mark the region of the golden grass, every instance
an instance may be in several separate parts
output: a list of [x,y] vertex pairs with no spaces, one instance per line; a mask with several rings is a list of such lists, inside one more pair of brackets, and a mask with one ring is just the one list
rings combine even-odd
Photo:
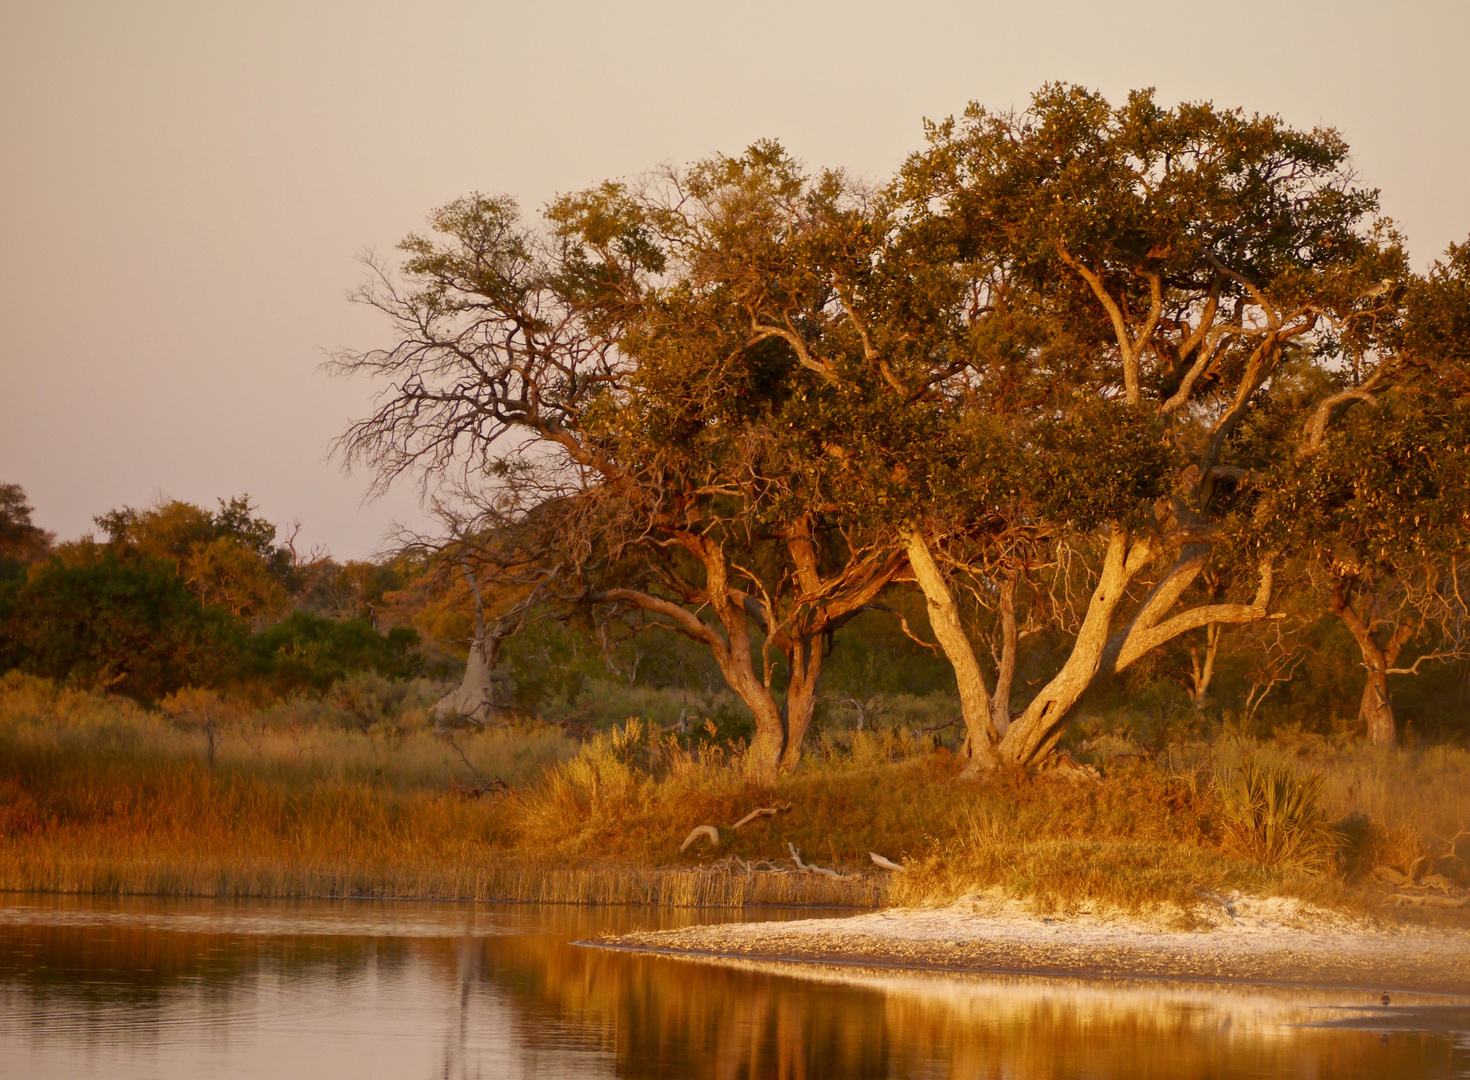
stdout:
[[[1144,758],[1115,757],[1098,783],[1007,773],[977,785],[956,783],[957,764],[946,751],[901,729],[856,733],[818,744],[801,769],[771,789],[750,782],[733,747],[685,744],[635,721],[577,748],[557,730],[530,724],[447,737],[392,726],[353,731],[319,715],[282,721],[291,703],[249,713],[198,700],[172,717],[119,701],[12,675],[0,678],[0,890],[209,896],[360,896],[668,905],[943,903],[976,890],[1000,888],[1044,911],[1099,904],[1133,911],[1160,905],[1186,910],[1204,893],[1239,889],[1353,904],[1355,882],[1377,863],[1394,857],[1464,879],[1464,865],[1442,841],[1470,808],[1470,753],[1443,748],[1386,755],[1363,749],[1228,742],[1177,754],[1163,764]],[[1249,761],[1321,775],[1320,813],[1305,807],[1303,820],[1351,820],[1350,847],[1316,875],[1271,868],[1232,825],[1217,780]],[[508,779],[511,793],[465,797],[477,774]],[[793,873],[789,847],[846,880]],[[691,828],[713,825],[721,839],[678,850]],[[899,876],[873,867],[870,851],[907,865]],[[214,756],[196,713],[213,708]],[[784,808],[735,830],[733,824],[761,806]],[[744,871],[750,861],[787,869],[782,873]]]

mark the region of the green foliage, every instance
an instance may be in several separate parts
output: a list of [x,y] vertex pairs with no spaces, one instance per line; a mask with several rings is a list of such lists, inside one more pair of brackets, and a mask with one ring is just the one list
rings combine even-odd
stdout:
[[175,499],[141,510],[125,507],[97,517],[94,521],[107,534],[109,549],[122,559],[140,557],[170,562],[195,594],[206,603],[222,605],[241,618],[250,618],[274,613],[284,606],[288,590],[295,587],[294,558],[288,548],[273,546],[277,528],[264,518],[254,517],[248,495],[220,502],[217,513]]
[[24,576],[25,567],[43,558],[49,550],[54,537],[34,524],[30,518],[34,508],[27,504],[25,493],[18,484],[0,484],[0,583]]
[[249,643],[250,671],[282,695],[296,689],[311,689],[320,693],[353,672],[370,671],[387,678],[405,678],[417,673],[417,657],[410,651],[418,642],[418,632],[406,627],[394,627],[383,635],[366,619],[333,620],[297,611],[284,620],[256,634]]
[[55,558],[34,571],[26,581],[0,586],[0,665],[59,680],[98,686],[144,701],[154,701],[186,685],[214,685],[232,675],[245,630],[227,611],[202,605],[167,564],[146,558],[124,562],[109,553],[82,565],[68,565]]

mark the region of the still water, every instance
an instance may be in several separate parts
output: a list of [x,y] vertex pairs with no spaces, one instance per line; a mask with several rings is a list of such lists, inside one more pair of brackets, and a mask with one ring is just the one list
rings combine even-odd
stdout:
[[[597,934],[731,917],[721,914],[515,906],[363,903],[156,902],[0,897],[0,1077],[196,1080],[209,1077],[494,1078],[550,1077],[895,1078],[1328,1077],[1470,1077],[1470,1010],[1459,1000],[1399,994],[1387,1010],[1363,992],[1048,979],[1003,975],[945,979],[873,970],[720,965],[574,945]],[[755,918],[811,917],[811,911],[766,911]]]

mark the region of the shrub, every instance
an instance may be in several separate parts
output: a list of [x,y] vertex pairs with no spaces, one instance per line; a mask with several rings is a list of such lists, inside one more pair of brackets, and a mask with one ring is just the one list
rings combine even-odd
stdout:
[[259,676],[270,682],[278,694],[298,689],[312,689],[320,694],[352,672],[370,671],[389,679],[402,679],[415,675],[419,659],[410,651],[419,641],[416,631],[406,627],[395,627],[383,635],[366,619],[335,620],[297,611],[286,619],[254,635],[249,648]]
[[1286,764],[1264,764],[1250,759],[1216,780],[1229,842],[1239,854],[1273,869],[1320,873],[1334,864],[1342,842],[1320,806],[1324,779],[1317,773],[1302,775]]
[[0,608],[0,665],[56,680],[100,687],[143,701],[154,701],[186,685],[210,685],[228,677],[236,667],[245,627],[225,610],[204,606],[167,564],[146,558],[123,563],[110,553],[72,566],[55,559],[38,568],[25,582],[10,586]]

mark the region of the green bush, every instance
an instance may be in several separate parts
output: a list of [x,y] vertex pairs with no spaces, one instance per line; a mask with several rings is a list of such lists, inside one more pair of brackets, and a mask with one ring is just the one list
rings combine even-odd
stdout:
[[61,682],[107,689],[146,702],[154,701],[186,685],[215,685],[233,673],[247,631],[228,611],[203,605],[168,564],[146,558],[123,563],[110,553],[77,566],[54,559],[35,570],[27,580],[0,584],[0,670],[14,668]]
[[253,636],[249,648],[252,673],[281,694],[305,688],[321,693],[354,672],[370,671],[389,679],[405,679],[417,674],[420,659],[411,651],[420,639],[412,628],[396,627],[382,634],[366,619],[335,620],[297,611],[293,615]]
[[1318,773],[1302,775],[1288,765],[1247,761],[1216,781],[1230,840],[1239,853],[1272,869],[1319,873],[1332,866],[1341,846],[1339,837],[1320,806],[1324,780]]

